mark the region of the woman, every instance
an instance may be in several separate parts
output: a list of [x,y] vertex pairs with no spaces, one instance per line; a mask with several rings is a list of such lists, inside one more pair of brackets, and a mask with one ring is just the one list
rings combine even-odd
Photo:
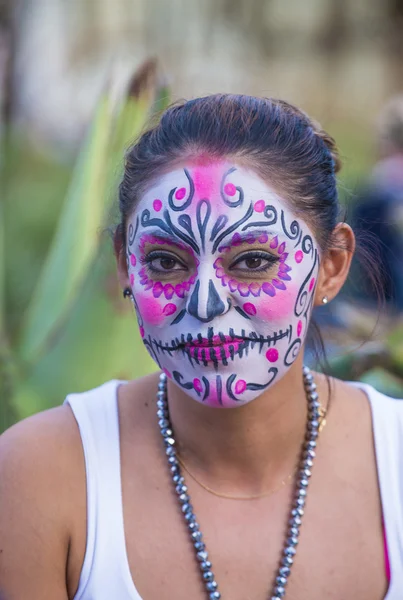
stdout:
[[378,393],[369,386],[330,380],[303,367],[303,349],[313,307],[333,300],[346,280],[354,248],[354,236],[348,225],[339,222],[335,174],[340,166],[333,140],[298,109],[284,102],[243,96],[216,95],[172,106],[128,153],[120,195],[121,222],[114,237],[122,293],[134,304],[143,341],[161,372],[132,382],[112,381],[91,392],[68,396],[64,405],[31,418],[10,429],[0,441],[0,596],[8,600],[67,600],[268,599],[309,600],[350,598],[356,600],[401,600],[403,593],[403,468],[402,464],[403,405]]

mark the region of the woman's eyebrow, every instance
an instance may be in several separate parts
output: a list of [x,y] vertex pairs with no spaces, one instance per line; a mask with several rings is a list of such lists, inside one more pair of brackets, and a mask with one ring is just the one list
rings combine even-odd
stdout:
[[150,237],[162,242],[166,243],[168,245],[172,245],[183,251],[189,252],[193,254],[192,248],[186,244],[174,235],[169,234],[159,229],[155,229],[142,233],[139,239],[145,243],[154,243],[149,239]]
[[219,250],[224,246],[228,248],[236,247],[238,246],[256,242],[256,241],[260,241],[260,243],[265,243],[270,240],[270,236],[279,235],[279,232],[276,232],[270,229],[257,229],[257,230],[246,232],[238,232],[232,233],[232,238],[225,242],[225,238],[224,238],[220,247],[219,246]]

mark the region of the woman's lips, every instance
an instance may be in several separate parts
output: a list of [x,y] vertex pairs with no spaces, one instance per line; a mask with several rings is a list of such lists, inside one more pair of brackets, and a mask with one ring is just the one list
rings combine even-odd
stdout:
[[223,336],[216,335],[211,338],[198,338],[189,342],[185,343],[185,348],[187,348],[191,356],[196,359],[201,361],[212,362],[222,361],[224,359],[233,358],[234,354],[238,351],[240,344],[244,343],[244,339],[228,336]]
[[205,347],[209,347],[220,346],[224,344],[231,343],[235,341],[242,341],[242,338],[238,338],[233,336],[221,335],[215,335],[210,338],[203,338],[198,336],[197,339],[193,339],[192,341],[185,344],[186,346]]

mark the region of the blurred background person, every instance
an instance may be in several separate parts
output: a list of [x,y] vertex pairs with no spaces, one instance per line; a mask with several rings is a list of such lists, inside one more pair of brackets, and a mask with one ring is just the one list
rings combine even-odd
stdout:
[[[403,95],[398,95],[385,104],[377,122],[377,147],[379,159],[373,168],[365,185],[352,203],[352,221],[355,231],[364,238],[370,234],[369,242],[375,245],[384,270],[384,289],[389,308],[399,311],[403,310]],[[368,280],[368,273],[359,272],[355,283],[356,297],[365,304],[375,304],[376,296]]]

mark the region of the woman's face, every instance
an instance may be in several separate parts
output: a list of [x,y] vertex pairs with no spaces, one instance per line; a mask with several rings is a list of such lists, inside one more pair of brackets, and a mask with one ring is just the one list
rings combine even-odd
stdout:
[[280,197],[252,171],[223,161],[199,161],[168,172],[146,191],[128,222],[127,239],[127,258],[130,282],[142,338],[147,350],[167,376],[196,400],[213,407],[234,407],[251,401],[282,378],[295,360],[303,344],[308,328],[319,267],[319,252],[315,239],[304,221],[296,217]]

